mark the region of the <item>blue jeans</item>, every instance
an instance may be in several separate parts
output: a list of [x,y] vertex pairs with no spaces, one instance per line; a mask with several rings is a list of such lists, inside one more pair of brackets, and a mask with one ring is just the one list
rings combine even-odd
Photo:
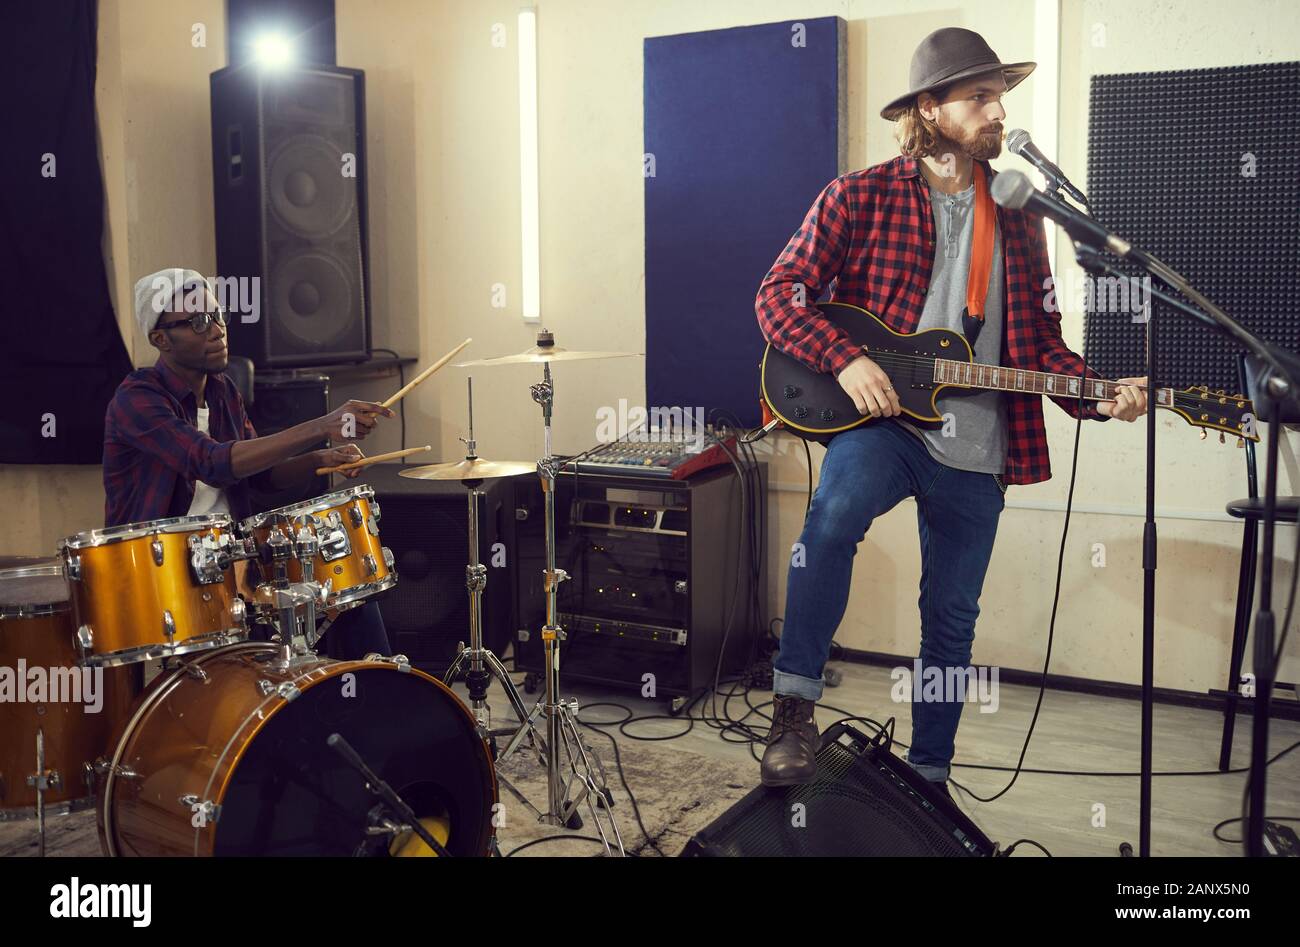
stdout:
[[[994,475],[957,470],[934,461],[919,437],[888,418],[837,435],[828,445],[816,491],[789,568],[786,609],[779,650],[774,662],[774,692],[816,701],[823,695],[823,670],[833,638],[847,607],[853,561],[859,544],[872,522],[908,496],[916,497],[922,561],[919,603],[921,631],[920,667],[969,668],[980,595],[1004,501],[1003,489]],[[911,747],[906,760],[926,779],[943,782],[948,776],[964,695],[947,695],[940,702],[913,700]]]

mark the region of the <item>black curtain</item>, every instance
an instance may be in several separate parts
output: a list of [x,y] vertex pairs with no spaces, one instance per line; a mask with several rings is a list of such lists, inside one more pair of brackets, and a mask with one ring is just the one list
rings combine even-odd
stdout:
[[0,15],[0,89],[6,101],[6,139],[0,155],[0,462],[33,464],[101,462],[105,408],[114,391],[132,366],[114,317],[102,247],[104,228],[103,182],[98,159],[95,104],[97,6],[95,0],[9,0]]

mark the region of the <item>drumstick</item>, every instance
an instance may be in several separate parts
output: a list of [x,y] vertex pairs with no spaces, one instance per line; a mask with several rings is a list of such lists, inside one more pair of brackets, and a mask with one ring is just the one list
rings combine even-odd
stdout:
[[316,468],[315,475],[323,475],[363,467],[379,462],[395,459],[418,453],[426,452],[432,450],[431,445],[400,450],[363,458],[357,461],[335,466]]
[[382,403],[384,407],[390,407],[398,401],[418,385],[452,359],[471,342],[472,338],[466,338],[462,343],[438,361],[423,371],[388,399]]

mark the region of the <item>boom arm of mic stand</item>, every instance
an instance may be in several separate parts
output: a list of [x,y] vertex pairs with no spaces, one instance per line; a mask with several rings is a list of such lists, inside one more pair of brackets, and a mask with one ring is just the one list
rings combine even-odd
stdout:
[[394,810],[430,848],[441,857],[451,857],[450,852],[434,838],[422,824],[414,812],[364,761],[347,740],[337,733],[332,733],[326,740],[327,745],[334,750],[361,775],[372,792],[378,796]]

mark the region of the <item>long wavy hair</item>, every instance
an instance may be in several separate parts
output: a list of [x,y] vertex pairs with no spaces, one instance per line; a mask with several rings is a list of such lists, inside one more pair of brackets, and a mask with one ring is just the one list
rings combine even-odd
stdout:
[[[935,156],[943,137],[937,125],[922,115],[916,99],[892,114],[895,123],[894,134],[903,155],[917,159]],[[941,95],[936,94],[936,98],[941,100]]]

